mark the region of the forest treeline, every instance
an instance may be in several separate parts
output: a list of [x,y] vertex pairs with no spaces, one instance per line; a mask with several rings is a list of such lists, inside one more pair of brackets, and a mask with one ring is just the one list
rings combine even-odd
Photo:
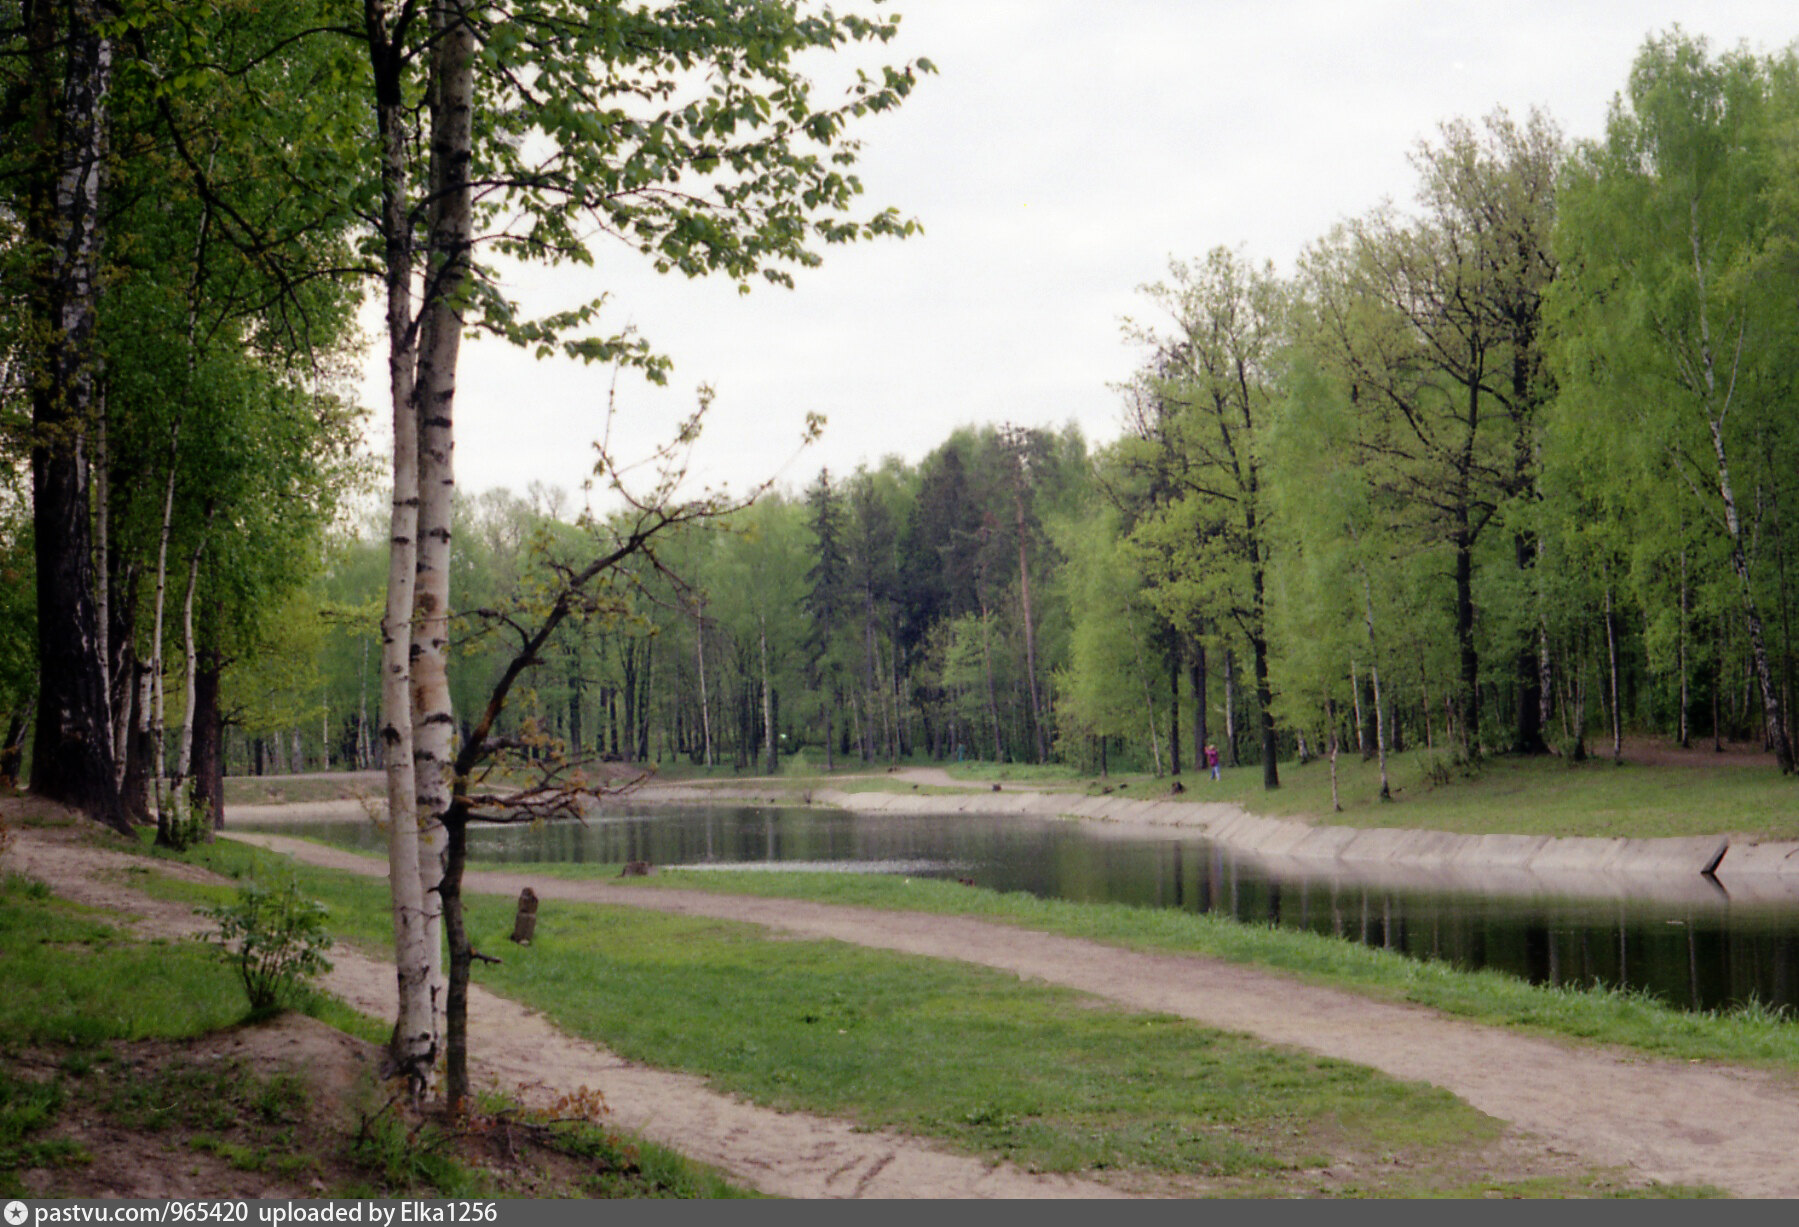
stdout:
[[[1614,754],[1627,730],[1692,742],[1761,741],[1791,770],[1795,584],[1784,518],[1798,498],[1799,68],[1791,54],[1722,53],[1675,30],[1646,42],[1599,138],[1569,142],[1543,113],[1448,122],[1417,150],[1409,200],[1346,221],[1296,254],[1286,275],[1229,247],[1173,262],[1124,329],[1141,361],[1120,395],[1124,433],[1097,446],[1072,429],[964,428],[914,463],[894,458],[774,492],[724,518],[676,525],[592,586],[532,662],[505,718],[506,745],[542,762],[585,757],[775,770],[788,758],[834,771],[915,758],[1071,763],[1085,770],[1190,771],[1207,742],[1275,787],[1287,757],[1432,747],[1448,762],[1497,753]],[[96,563],[85,583],[105,610],[122,763],[143,762],[190,707],[243,771],[374,763],[387,543],[379,529],[346,534],[331,512],[355,468],[342,442],[345,413],[313,356],[343,343],[343,307],[324,291],[310,312],[257,313],[267,267],[220,250],[198,266],[165,253],[213,249],[205,195],[177,205],[147,176],[132,239],[146,267],[181,267],[111,323],[106,344],[129,355],[142,311],[167,319],[185,346],[109,365],[108,406],[132,405],[96,448]],[[472,721],[560,583],[617,523],[544,491],[457,496],[450,682],[457,721]],[[20,584],[8,582],[0,693],[15,747],[31,704],[35,646]],[[8,575],[31,567],[18,452],[4,503]],[[240,458],[202,451],[242,437]],[[313,424],[289,437],[284,412]]]

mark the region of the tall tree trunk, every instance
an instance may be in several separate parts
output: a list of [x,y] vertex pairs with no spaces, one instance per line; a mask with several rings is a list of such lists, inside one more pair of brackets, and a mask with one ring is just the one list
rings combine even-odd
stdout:
[[25,181],[25,227],[28,250],[41,253],[28,286],[26,308],[37,345],[29,395],[32,415],[31,458],[38,636],[38,712],[33,743],[31,790],[68,805],[128,836],[133,828],[120,800],[108,734],[106,682],[94,596],[88,474],[83,444],[94,415],[96,378],[95,330],[101,244],[101,193],[107,154],[107,112],[114,44],[101,30],[106,16],[96,0],[73,0],[58,6],[40,0],[23,10],[27,58],[23,102],[32,147],[42,156]]
[[1375,716],[1375,732],[1381,785],[1379,796],[1382,801],[1392,800],[1388,775],[1387,752],[1388,741],[1382,692],[1378,664],[1380,653],[1375,623],[1371,583],[1367,573],[1364,569],[1361,573],[1364,601],[1364,622],[1371,655],[1370,674]]
[[[1539,694],[1539,731],[1545,735],[1550,726],[1554,701],[1554,683],[1547,609],[1539,587],[1537,633]],[[1539,567],[1541,563],[1542,545],[1540,539],[1537,544]]]
[[995,758],[995,763],[1004,763],[1005,756],[1001,742],[1000,724],[995,694],[988,625],[988,612],[983,601],[982,612],[982,644],[987,703],[993,730]]
[[472,953],[465,922],[461,887],[466,863],[466,835],[467,817],[454,807],[444,815],[446,843],[444,872],[438,891],[448,943],[449,968],[446,988],[445,1067],[444,1103],[453,1120],[464,1116],[470,1095],[466,1017]]
[[121,714],[127,720],[129,729],[121,789],[121,800],[133,821],[148,823],[154,820],[150,800],[150,772],[153,755],[150,731],[150,715],[153,689],[149,667],[134,657],[131,663],[130,702]]
[[1235,675],[1234,652],[1226,647],[1224,658],[1224,710],[1226,749],[1226,764],[1234,769],[1240,765],[1237,747],[1238,733],[1235,708]]
[[1472,761],[1479,758],[1482,752],[1480,729],[1479,665],[1474,633],[1472,538],[1464,523],[1456,537],[1455,606],[1460,669],[1458,700],[1459,732],[1464,756]]
[[864,763],[871,762],[874,756],[875,714],[878,701],[878,687],[876,654],[875,607],[872,583],[865,583],[863,588],[864,604],[864,659],[862,741],[862,759]]
[[1253,666],[1259,713],[1261,758],[1265,791],[1280,787],[1277,759],[1278,744],[1272,708],[1272,693],[1268,670],[1268,649],[1266,639],[1259,635],[1252,638]]
[[1023,483],[1024,479],[1022,455],[1015,470],[1014,487],[1019,564],[1021,609],[1026,650],[1026,669],[1036,752],[1036,762],[1047,762],[1047,747],[1038,688],[1033,617],[1030,593]]
[[[192,795],[195,812],[206,815],[215,830],[224,826],[223,778],[224,774],[223,720],[220,708],[220,684],[221,664],[216,643],[208,642],[199,652],[196,663],[191,724],[193,730]],[[209,617],[208,640],[217,633],[218,619]]]
[[1327,740],[1330,769],[1332,808],[1334,812],[1341,812],[1342,808],[1340,803],[1338,769],[1339,741],[1338,722],[1335,699],[1329,699],[1326,706],[1328,725],[1328,736]]
[[1180,680],[1181,674],[1180,637],[1171,627],[1167,635],[1169,700],[1170,704],[1170,732],[1169,745],[1170,775],[1177,779],[1181,776],[1180,731]]
[[1205,643],[1195,635],[1191,640],[1192,654],[1189,665],[1190,675],[1190,685],[1194,696],[1195,710],[1193,733],[1192,757],[1196,770],[1203,768],[1205,764],[1204,749],[1209,740],[1208,721],[1208,682]]
[[177,788],[188,779],[192,762],[198,661],[194,624],[194,605],[200,561],[205,543],[204,535],[190,555],[188,581],[183,606],[184,688],[183,720],[178,734],[175,775],[171,787]]
[[1371,662],[1370,675],[1375,715],[1376,742],[1379,765],[1380,786],[1379,800],[1392,801],[1388,772],[1387,737],[1383,699],[1378,666]]
[[406,1077],[415,1100],[422,1095],[437,1057],[430,960],[426,937],[426,906],[420,884],[417,785],[410,686],[419,522],[419,420],[415,390],[418,338],[412,313],[413,221],[408,206],[409,148],[402,83],[404,51],[395,41],[385,0],[365,0],[365,30],[374,76],[382,160],[382,233],[390,398],[394,436],[388,589],[382,628],[382,736],[388,808],[390,890],[392,894],[398,1008],[390,1055],[395,1074]]
[[1146,725],[1151,749],[1154,777],[1161,778],[1162,766],[1158,732],[1149,671],[1142,655],[1142,642],[1135,630],[1134,619],[1127,618],[1127,632],[1132,643],[1145,703]]
[[649,733],[652,706],[651,701],[652,690],[651,685],[655,660],[655,638],[646,640],[644,661],[640,679],[641,690],[637,704],[637,761],[646,763],[649,759]]
[[1621,715],[1619,697],[1619,672],[1612,587],[1608,577],[1605,587],[1603,609],[1607,642],[1612,743],[1612,758],[1615,763],[1622,763],[1621,740]]
[[696,600],[695,607],[695,635],[701,719],[703,736],[704,763],[709,769],[715,765],[714,746],[704,650],[705,635],[704,631],[703,604]]
[[97,399],[95,421],[95,453],[92,463],[95,533],[96,629],[102,681],[102,694],[107,743],[115,748],[114,777],[119,778],[119,764],[116,760],[117,737],[111,650],[112,606],[110,552],[110,474],[111,458],[108,443],[106,396],[102,386]]
[[1737,578],[1751,656],[1751,670],[1761,692],[1767,725],[1778,763],[1783,774],[1793,774],[1794,755],[1786,730],[1786,720],[1765,647],[1763,625],[1755,598],[1743,543],[1719,419],[1712,419],[1711,430],[1716,457],[1718,485],[1731,543],[1731,567]]
[[[1517,651],[1514,669],[1516,690],[1514,754],[1533,755],[1544,753],[1547,748],[1543,735],[1541,676],[1536,645],[1527,641]],[[1527,579],[1532,576],[1537,557],[1532,537],[1521,533],[1514,538],[1516,567]]]
[[469,177],[472,142],[474,34],[458,4],[435,3],[430,11],[433,35],[428,96],[431,112],[430,206],[414,402],[418,418],[419,517],[411,640],[411,696],[420,829],[418,869],[424,907],[424,941],[434,1016],[446,1007],[439,889],[447,870],[447,850],[443,819],[451,804],[452,742],[455,726],[448,672],[453,493],[454,401],[472,242],[472,205]]
[[758,625],[761,673],[761,701],[766,747],[765,771],[770,776],[777,774],[779,768],[777,737],[774,720],[765,617],[758,613]]
[[1738,581],[1751,657],[1751,669],[1761,689],[1766,720],[1777,761],[1783,774],[1793,774],[1795,764],[1781,699],[1776,689],[1764,642],[1763,628],[1750,576],[1722,430],[1736,385],[1745,324],[1739,319],[1736,351],[1728,376],[1726,391],[1720,397],[1707,306],[1706,264],[1702,257],[1698,198],[1692,200],[1690,229],[1693,264],[1699,308],[1697,317],[1701,335],[1699,354],[1703,385],[1699,390],[1716,460],[1716,480],[1731,546],[1731,565]]
[[150,669],[153,691],[150,719],[153,747],[151,783],[154,791],[158,845],[167,846],[171,841],[171,817],[166,789],[166,728],[165,683],[166,665],[163,652],[167,583],[167,557],[172,535],[174,503],[181,421],[178,417],[171,428],[168,456],[168,472],[160,527],[153,609]]
[[1690,599],[1686,550],[1684,545],[1680,552],[1680,580],[1678,637],[1679,705],[1677,725],[1679,745],[1684,749],[1690,747],[1689,706],[1689,633]]
[[137,671],[137,661],[134,645],[137,572],[134,564],[127,568],[115,590],[121,598],[112,601],[109,662],[102,668],[102,676],[109,681],[109,707],[113,721],[112,744],[115,780],[128,815],[132,812],[129,797],[125,795],[125,782],[134,726],[133,710]]
[[[622,723],[623,733],[619,741],[621,759],[628,763],[636,763],[635,741],[637,685],[637,648],[635,639],[626,639],[621,649],[622,679]],[[619,732],[616,724],[613,732]]]

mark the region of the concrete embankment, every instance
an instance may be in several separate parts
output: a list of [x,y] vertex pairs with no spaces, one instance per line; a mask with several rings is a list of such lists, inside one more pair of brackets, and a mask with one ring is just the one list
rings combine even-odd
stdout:
[[[1293,872],[1348,878],[1393,886],[1535,893],[1667,898],[1691,895],[1695,901],[1799,903],[1799,842],[1759,842],[1722,835],[1651,839],[1458,834],[1431,830],[1326,826],[1254,815],[1233,804],[1014,790],[972,793],[853,792],[816,788],[804,797],[810,803],[866,813],[968,813],[1079,818],[1132,835],[1147,827],[1177,828],[1201,836],[1240,856]],[[731,799],[791,804],[795,798],[744,787],[727,789],[657,785],[638,794],[635,801],[714,803]]]

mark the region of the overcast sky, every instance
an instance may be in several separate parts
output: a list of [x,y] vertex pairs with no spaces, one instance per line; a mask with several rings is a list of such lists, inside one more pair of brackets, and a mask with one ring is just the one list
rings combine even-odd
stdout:
[[[801,489],[824,464],[840,474],[893,453],[914,462],[964,423],[1078,424],[1094,442],[1117,437],[1121,410],[1111,384],[1127,378],[1140,355],[1119,334],[1123,315],[1153,317],[1136,288],[1161,276],[1169,258],[1192,259],[1221,244],[1288,269],[1304,245],[1387,198],[1408,205],[1415,184],[1407,155],[1445,119],[1544,106],[1571,137],[1595,136],[1643,38],[1676,22],[1724,47],[1780,50],[1799,36],[1799,14],[1781,0],[1706,0],[1705,4],[1514,0],[1481,3],[1348,0],[903,0],[883,6],[905,17],[889,59],[926,56],[938,66],[900,110],[862,124],[864,200],[917,218],[922,236],[828,249],[824,268],[799,274],[795,291],[764,287],[743,298],[728,284],[656,276],[634,250],[601,244],[595,267],[529,273],[512,285],[527,306],[546,310],[609,292],[609,326],[631,323],[676,364],[667,390],[627,373],[620,381],[613,449],[623,458],[647,453],[693,405],[695,385],[709,382],[719,395],[693,461],[697,481],[747,486],[779,470],[788,488]],[[604,418],[610,371],[528,356],[487,339],[464,347],[458,399],[457,481],[466,491],[544,483],[576,491],[589,472]],[[370,350],[363,401],[386,404],[383,356]],[[795,459],[795,446],[809,411],[829,418],[824,439]]]

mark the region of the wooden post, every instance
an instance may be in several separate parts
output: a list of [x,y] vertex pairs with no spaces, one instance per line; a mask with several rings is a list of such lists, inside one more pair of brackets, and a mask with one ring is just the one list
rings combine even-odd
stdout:
[[530,945],[533,938],[537,916],[538,901],[534,891],[529,886],[521,891],[518,902],[514,928],[509,940],[522,945]]

